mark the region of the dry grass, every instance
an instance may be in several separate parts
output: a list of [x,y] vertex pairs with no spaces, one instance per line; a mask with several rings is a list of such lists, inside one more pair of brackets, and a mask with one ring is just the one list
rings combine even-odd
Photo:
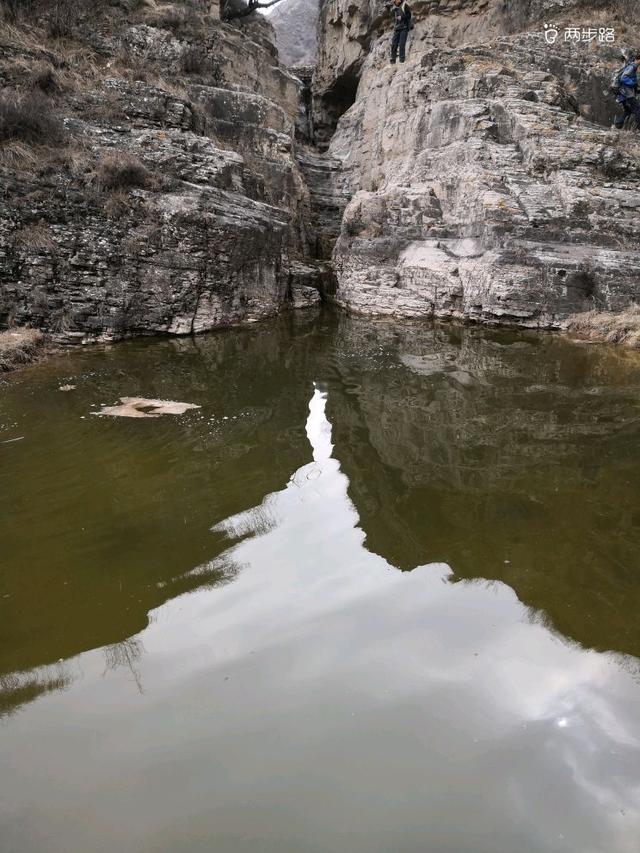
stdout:
[[205,79],[209,84],[218,85],[223,81],[224,77],[222,69],[219,62],[214,61],[203,46],[198,44],[194,44],[188,46],[183,52],[180,63],[182,71],[187,75],[196,75]]
[[620,313],[590,312],[574,315],[571,319],[567,329],[583,339],[599,342],[605,342],[626,347],[640,349],[640,305],[635,305]]
[[29,145],[21,141],[13,140],[2,144],[0,147],[0,169],[5,168],[15,172],[31,171],[40,163],[40,158],[35,150]]
[[0,95],[0,142],[18,140],[32,145],[41,144],[54,144],[62,142],[64,134],[62,123],[49,99],[41,91],[32,91],[22,92],[7,90]]
[[[58,174],[65,172],[74,178],[84,178],[89,171],[93,160],[90,144],[83,145],[83,140],[73,139],[69,146],[62,147],[32,146],[20,141],[11,141],[0,145],[0,171],[7,170],[15,174],[28,175],[39,175],[54,172]],[[28,202],[28,195],[23,197],[24,201]]]
[[31,69],[27,79],[27,88],[39,91],[46,95],[51,96],[57,95],[61,93],[61,85],[57,73],[53,67],[44,63],[39,63]]
[[67,38],[73,36],[77,24],[79,8],[77,0],[54,0],[50,7],[46,13],[46,19],[47,33],[50,38],[56,39]]
[[31,363],[41,355],[47,339],[44,334],[36,330],[27,328],[19,328],[0,332],[0,372],[12,370],[19,366]]
[[144,21],[150,26],[169,30],[175,33],[183,29],[187,22],[187,17],[184,10],[173,5],[168,5],[153,6],[149,8]]
[[131,154],[118,152],[104,156],[97,166],[94,176],[94,182],[102,190],[112,191],[127,190],[133,188],[148,188],[152,183],[152,176],[141,162]]
[[19,25],[14,23],[9,23],[3,22],[1,33],[2,43],[21,48],[27,51],[36,52],[47,50],[45,43],[46,37],[42,29],[33,25],[21,21]]
[[173,95],[178,98],[186,99],[188,95],[187,89],[178,79],[171,81],[167,80],[151,51],[138,54],[123,49],[109,67],[111,76],[118,76],[130,81],[139,81],[147,83]]
[[110,219],[121,219],[131,214],[133,207],[132,200],[128,192],[121,190],[114,190],[108,194],[103,203],[103,210],[105,215]]
[[200,45],[191,45],[184,50],[181,59],[181,66],[183,71],[188,75],[195,74],[205,74],[211,64],[208,57],[205,49]]
[[56,249],[56,244],[50,230],[46,224],[38,223],[33,223],[21,229],[16,235],[16,243],[32,252],[54,252]]

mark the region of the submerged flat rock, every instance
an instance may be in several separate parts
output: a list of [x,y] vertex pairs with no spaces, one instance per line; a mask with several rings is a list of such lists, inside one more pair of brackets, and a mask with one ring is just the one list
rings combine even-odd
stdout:
[[136,418],[156,418],[166,414],[177,415],[183,414],[190,409],[197,409],[201,407],[195,404],[174,401],[158,400],[135,397],[120,397],[120,405],[104,406],[101,410],[90,413],[94,415]]

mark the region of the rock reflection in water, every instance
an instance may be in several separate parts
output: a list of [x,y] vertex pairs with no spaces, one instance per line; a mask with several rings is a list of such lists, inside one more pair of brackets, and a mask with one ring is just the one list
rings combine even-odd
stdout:
[[331,386],[330,413],[334,423],[337,453],[350,480],[350,495],[360,514],[368,547],[402,569],[412,569],[427,558],[448,562],[459,578],[485,577],[506,581],[523,601],[542,611],[557,630],[585,645],[640,655],[640,621],[621,615],[640,609],[638,558],[640,551],[640,456],[637,451],[640,422],[640,361],[605,349],[594,351],[551,336],[382,323],[374,330],[379,355],[373,362],[371,332],[357,323],[341,326],[335,343],[341,357],[332,364],[337,377]]

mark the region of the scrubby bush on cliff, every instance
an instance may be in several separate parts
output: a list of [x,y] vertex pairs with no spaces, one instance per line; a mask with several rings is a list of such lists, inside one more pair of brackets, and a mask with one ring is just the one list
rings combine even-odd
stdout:
[[181,59],[181,66],[183,71],[187,74],[205,74],[210,63],[205,49],[200,45],[192,45],[184,50]]
[[214,61],[205,48],[202,45],[194,44],[187,47],[182,54],[180,63],[182,71],[188,75],[196,75],[207,78],[207,82],[217,84],[223,81],[224,77],[220,64]]
[[31,72],[28,79],[28,87],[50,96],[59,94],[62,88],[56,72],[50,65],[41,64],[35,66]]
[[206,5],[198,0],[188,0],[179,4],[146,4],[148,10],[145,15],[145,20],[149,25],[169,30],[176,34],[181,33],[190,29],[200,27],[202,23],[202,17],[206,10]]
[[47,29],[48,35],[52,38],[63,38],[72,36],[77,22],[78,8],[78,4],[77,0],[56,0],[46,12]]
[[173,31],[174,33],[180,30],[186,24],[186,16],[184,11],[172,5],[157,7],[147,17],[148,23],[152,26]]
[[48,36],[52,38],[61,38],[71,36],[78,21],[79,14],[84,4],[81,0],[0,0],[0,9],[6,19],[14,22],[21,21],[37,21],[44,25]]
[[152,182],[152,177],[146,168],[135,156],[125,153],[118,153],[105,156],[97,166],[94,177],[96,185],[103,190],[113,191],[134,188],[148,188]]
[[36,0],[3,0],[0,3],[0,11],[3,17],[9,20],[15,20],[22,15],[32,15],[37,5]]
[[58,144],[63,140],[64,134],[62,122],[56,113],[51,101],[40,91],[17,92],[8,90],[0,94],[0,141],[20,140],[29,144]]

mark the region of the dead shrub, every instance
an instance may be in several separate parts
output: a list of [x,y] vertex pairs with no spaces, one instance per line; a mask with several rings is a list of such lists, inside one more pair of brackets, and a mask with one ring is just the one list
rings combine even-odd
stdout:
[[187,0],[178,7],[170,4],[153,6],[146,12],[145,19],[149,25],[162,29],[167,29],[175,34],[187,32],[202,31],[203,21],[202,13],[207,6],[196,0]]
[[37,7],[37,0],[4,0],[0,4],[0,9],[8,20],[15,21],[22,17],[29,17],[33,15]]
[[177,33],[185,26],[187,18],[185,12],[171,5],[156,7],[147,15],[147,22],[152,26],[162,29],[166,29],[172,32]]
[[39,161],[39,157],[31,146],[19,140],[4,142],[0,148],[0,168],[6,168],[16,171],[30,171],[34,169]]
[[198,45],[191,45],[184,50],[181,59],[181,67],[185,74],[205,74],[210,65],[207,54],[203,47]]
[[589,340],[611,343],[631,348],[640,348],[640,305],[635,305],[619,313],[599,312],[593,311],[575,315],[569,320],[568,329],[583,338]]
[[202,45],[194,44],[187,47],[183,52],[180,63],[182,71],[188,75],[198,75],[207,78],[208,82],[215,85],[223,82],[223,76],[221,66],[211,58],[206,49]]
[[32,145],[41,144],[58,144],[62,142],[64,137],[64,129],[61,121],[48,98],[40,91],[17,92],[8,90],[0,94],[0,141],[20,140]]
[[129,215],[132,210],[132,204],[130,196],[125,190],[119,189],[109,193],[103,204],[103,209],[106,216],[112,219],[121,219]]
[[11,370],[20,365],[27,364],[33,361],[46,342],[45,336],[37,330],[25,328],[0,332],[0,372]]
[[46,21],[47,33],[50,38],[58,39],[71,37],[74,33],[78,20],[79,7],[78,0],[54,0],[46,12]]
[[133,188],[148,188],[152,182],[151,175],[145,167],[135,156],[124,153],[106,155],[97,166],[94,178],[96,184],[101,190],[112,191],[125,190]]
[[33,223],[26,226],[17,233],[15,238],[18,245],[32,252],[54,252],[56,249],[56,244],[49,228],[46,224],[40,223]]
[[62,90],[56,71],[49,65],[41,64],[34,67],[28,79],[28,88],[40,91],[49,96],[59,95]]

